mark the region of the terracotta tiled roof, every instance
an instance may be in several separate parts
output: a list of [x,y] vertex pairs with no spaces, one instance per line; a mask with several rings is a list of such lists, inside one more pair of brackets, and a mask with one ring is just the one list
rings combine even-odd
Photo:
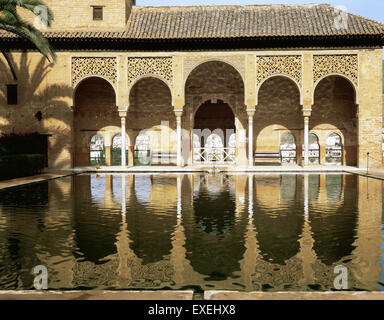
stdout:
[[132,38],[192,38],[253,37],[276,36],[300,36],[354,34],[384,34],[384,25],[379,23],[356,15],[348,14],[347,29],[336,28],[335,21],[341,12],[328,4],[312,5],[262,5],[240,6],[206,6],[184,7],[135,7],[128,22],[126,36]]
[[[384,24],[353,14],[347,13],[346,28],[337,28],[335,21],[344,22],[339,10],[327,4],[306,4],[304,5],[246,5],[242,6],[236,5],[232,6],[150,7],[133,7],[132,11],[125,30],[117,31],[49,31],[44,34],[50,38],[112,38],[135,39],[179,39],[212,38],[266,37],[279,36],[287,37],[304,36],[368,35],[384,35]],[[0,33],[0,37],[10,37],[5,33]]]

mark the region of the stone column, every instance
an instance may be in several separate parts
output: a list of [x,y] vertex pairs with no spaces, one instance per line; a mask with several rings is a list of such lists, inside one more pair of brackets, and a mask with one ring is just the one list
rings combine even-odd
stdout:
[[126,120],[127,112],[125,111],[123,112],[119,112],[119,113],[121,120],[121,166],[124,167],[126,166]]
[[128,131],[129,143],[130,141],[128,148],[128,156],[127,163],[128,161],[128,166],[134,166],[134,148],[136,136],[135,135],[131,130],[129,133]]
[[179,166],[179,168],[182,164],[182,140],[181,121],[181,116],[182,118],[183,111],[175,111],[177,128],[177,166]]
[[309,107],[305,108],[303,108],[304,124],[304,166],[308,166],[309,164],[309,121],[311,114],[311,108]]
[[256,110],[254,109],[250,110],[247,110],[248,118],[248,157],[249,165],[251,168],[254,164],[253,145],[253,123],[254,115]]
[[105,152],[105,156],[106,166],[111,166],[112,162],[112,148],[111,144],[112,136],[111,138],[109,134],[106,134],[104,138]]

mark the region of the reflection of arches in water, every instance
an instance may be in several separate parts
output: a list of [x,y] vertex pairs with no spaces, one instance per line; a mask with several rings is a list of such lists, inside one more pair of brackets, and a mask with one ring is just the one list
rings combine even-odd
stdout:
[[[297,255],[300,250],[300,244],[299,242],[303,227],[304,221],[304,210],[302,200],[297,200],[289,203],[289,206],[280,207],[279,209],[276,208],[273,212],[263,205],[261,207],[258,201],[254,202],[254,223],[255,227],[258,232],[257,237],[260,250],[264,260],[273,263],[283,265],[291,258]],[[286,195],[290,197],[293,195]]]
[[235,199],[231,196],[228,188],[224,188],[218,196],[214,199],[208,194],[207,188],[204,183],[200,183],[200,189],[196,191],[193,203],[194,210],[191,215],[184,213],[183,216],[186,238],[186,243],[187,257],[195,271],[201,274],[211,276],[211,280],[224,280],[234,272],[240,270],[240,261],[243,257],[245,251],[244,240],[244,235],[246,227],[246,219],[237,220],[235,215],[236,207]]
[[280,145],[280,149],[281,153],[282,163],[287,163],[296,164],[297,162],[297,158],[296,145],[295,138],[292,133],[288,132],[286,132],[281,136]]
[[[170,254],[172,249],[172,240],[176,224],[177,224],[176,203],[177,188],[176,179],[169,179],[165,178],[159,179],[152,179],[150,175],[135,175],[135,191],[136,197],[131,197],[129,203],[130,213],[126,215],[127,224],[127,228],[130,234],[131,241],[130,246],[138,258],[142,259],[142,264],[144,265],[164,260],[164,257]],[[150,201],[153,196],[156,200],[161,194],[161,189],[167,190],[169,194],[175,195],[175,201],[166,206],[162,205],[156,205],[155,201],[152,205]],[[159,188],[159,195],[156,195],[156,188]],[[153,181],[153,186],[150,182]]]
[[297,176],[295,175],[283,175],[281,176],[280,187],[280,194],[282,199],[286,201],[291,201],[295,200],[296,194],[296,190]]
[[[112,165],[115,166],[121,165],[121,156],[122,140],[122,136],[120,132],[119,134],[115,135],[112,140]],[[127,135],[126,137],[126,159],[128,159],[128,147],[129,149],[128,143],[129,139]]]
[[106,188],[106,179],[105,175],[92,174],[90,177],[90,186],[91,192],[92,202],[96,204],[102,204],[104,201],[105,192]]
[[337,164],[342,164],[343,160],[343,148],[342,139],[340,135],[336,133],[332,132],[334,133],[330,133],[327,137],[326,144],[326,163]]
[[343,185],[343,176],[341,175],[327,175],[326,178],[326,184],[327,200],[334,202],[335,202],[339,201],[342,197]]
[[[115,174],[117,175],[112,175],[112,185],[113,197],[116,202],[121,203],[122,203],[122,183],[123,179],[122,175],[119,175]],[[125,184],[126,188],[125,189],[126,194],[125,196],[127,197],[129,181],[129,179],[127,175],[125,179]]]
[[96,264],[100,264],[107,263],[102,259],[118,252],[115,244],[117,235],[120,231],[121,221],[121,215],[112,213],[110,210],[104,210],[97,205],[93,205],[88,201],[83,200],[92,198],[92,203],[96,194],[98,203],[104,199],[105,183],[105,175],[97,179],[96,175],[83,175],[74,177],[74,189],[75,209],[73,215],[73,223],[75,243],[74,256],[79,259],[92,262]]
[[135,175],[135,192],[137,200],[142,204],[147,204],[150,198],[152,184],[151,175]]
[[[308,193],[308,198],[310,202],[318,199],[320,191],[320,175],[309,175],[308,180],[308,188],[309,186]],[[303,185],[304,187],[304,183],[303,181]]]
[[105,165],[105,152],[104,139],[101,135],[97,134],[91,138],[90,147],[90,165]]
[[310,223],[314,241],[314,249],[319,259],[326,265],[331,265],[350,255],[354,249],[354,243],[356,238],[358,214],[358,205],[357,176],[351,175],[345,176],[347,188],[344,191],[344,199],[341,204],[332,202],[327,202],[326,211],[323,206],[318,207],[314,206],[310,207]]

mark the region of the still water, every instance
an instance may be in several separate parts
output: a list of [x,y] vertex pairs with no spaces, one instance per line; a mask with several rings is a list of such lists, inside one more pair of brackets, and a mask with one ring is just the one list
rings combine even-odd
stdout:
[[165,174],[97,174],[64,178],[21,188],[0,191],[0,290],[15,289],[33,289],[33,267],[44,264],[49,270],[49,289],[175,289],[262,291],[327,291],[334,289],[334,268],[339,265],[347,267],[349,290],[384,291],[383,181],[350,175],[263,175],[193,174],[187,175]]

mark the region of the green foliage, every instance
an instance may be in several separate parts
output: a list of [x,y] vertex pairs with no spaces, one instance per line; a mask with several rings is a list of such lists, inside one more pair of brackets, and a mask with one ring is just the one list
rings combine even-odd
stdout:
[[42,33],[32,25],[22,19],[17,11],[20,8],[31,12],[38,17],[45,23],[47,27],[51,26],[53,19],[53,14],[43,2],[39,0],[0,0],[0,29],[12,33],[32,42],[36,47],[48,60],[52,59],[54,61],[56,60],[56,56],[48,40],[44,37]]
[[44,137],[35,132],[31,134],[18,135],[16,134],[4,135],[0,137],[0,180],[9,179],[33,175],[39,173],[45,167],[46,157],[44,153],[45,144],[44,143]]
[[44,154],[42,142],[42,136],[37,133],[32,133],[28,134],[24,134],[22,135],[18,134],[14,134],[4,135],[0,137],[0,156],[6,155],[29,154]]
[[0,155],[0,180],[4,180],[33,175],[40,172],[44,168],[45,160],[45,156],[38,154],[16,154],[12,155]]

